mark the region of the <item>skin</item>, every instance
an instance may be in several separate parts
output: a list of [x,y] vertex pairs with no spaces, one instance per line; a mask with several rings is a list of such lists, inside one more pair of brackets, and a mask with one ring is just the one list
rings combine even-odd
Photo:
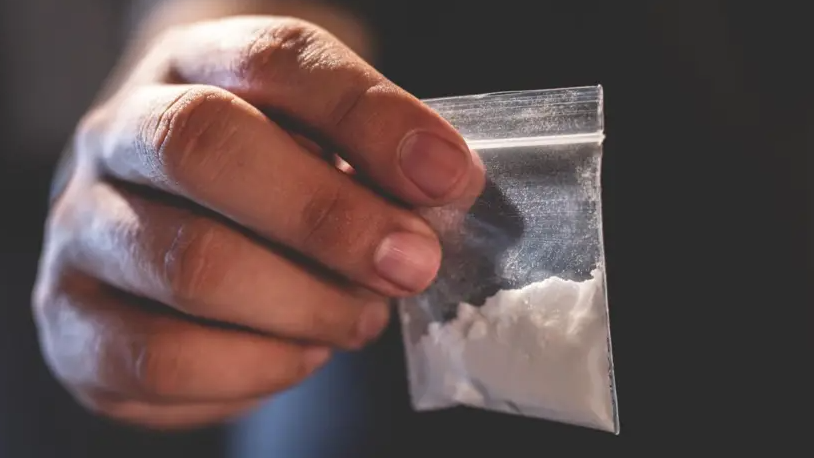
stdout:
[[64,192],[51,208],[33,304],[45,358],[53,373],[84,406],[107,417],[152,428],[173,429],[200,426],[236,416],[267,397],[302,381],[329,360],[334,349],[359,349],[377,337],[389,321],[388,299],[419,293],[434,280],[441,257],[439,240],[421,213],[443,205],[467,206],[483,187],[483,166],[454,129],[418,100],[383,77],[330,33],[306,21],[270,16],[240,16],[173,27],[159,36],[110,94],[83,118],[74,137],[77,165]]

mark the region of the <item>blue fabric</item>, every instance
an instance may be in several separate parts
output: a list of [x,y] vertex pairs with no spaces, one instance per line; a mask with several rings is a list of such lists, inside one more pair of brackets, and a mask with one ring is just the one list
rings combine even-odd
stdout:
[[355,445],[364,441],[364,427],[365,413],[363,408],[368,400],[365,395],[365,385],[358,370],[362,354],[344,353],[336,356],[328,365],[302,384],[270,400],[251,415],[235,424],[231,431],[228,444],[229,456],[236,458],[266,458],[270,457],[303,458],[337,456],[330,451],[348,451]]

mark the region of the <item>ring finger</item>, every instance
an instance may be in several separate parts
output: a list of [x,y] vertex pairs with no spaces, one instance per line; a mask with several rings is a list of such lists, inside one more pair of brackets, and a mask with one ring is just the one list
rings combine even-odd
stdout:
[[225,223],[208,217],[191,209],[159,199],[153,199],[137,191],[107,183],[96,183],[88,190],[81,207],[67,213],[75,216],[72,222],[56,222],[70,226],[72,235],[68,262],[83,272],[125,291],[160,302],[192,316],[228,323],[283,337],[328,344],[348,348],[357,348],[377,336],[387,323],[390,314],[385,299],[370,292],[321,277],[272,250],[261,242],[233,229]]

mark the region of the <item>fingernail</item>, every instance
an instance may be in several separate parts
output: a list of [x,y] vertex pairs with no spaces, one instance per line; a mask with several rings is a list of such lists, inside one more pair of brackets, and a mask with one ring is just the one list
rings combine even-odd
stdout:
[[378,304],[367,306],[360,319],[357,330],[360,344],[364,344],[377,338],[385,328],[389,321],[390,317],[390,310],[386,305]]
[[318,367],[325,363],[329,358],[331,354],[330,349],[323,347],[311,347],[306,350],[303,357],[306,365],[309,367],[314,368]]
[[446,196],[453,188],[467,171],[471,163],[471,156],[469,151],[438,136],[427,132],[419,131],[410,133],[401,143],[399,154],[402,171],[417,186],[430,197],[439,198]]
[[392,233],[384,239],[375,252],[374,261],[376,269],[381,276],[393,283],[409,291],[417,292],[426,288],[435,276],[438,270],[440,262],[440,249],[435,242],[424,236],[406,232]]

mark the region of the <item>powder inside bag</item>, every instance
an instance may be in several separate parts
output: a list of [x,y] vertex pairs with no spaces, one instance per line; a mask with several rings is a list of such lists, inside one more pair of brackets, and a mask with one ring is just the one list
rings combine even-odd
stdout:
[[420,339],[417,350],[428,378],[426,390],[434,396],[454,400],[462,404],[519,414],[543,417],[607,430],[613,428],[612,388],[609,384],[608,328],[606,323],[603,278],[601,270],[595,268],[590,279],[580,282],[553,277],[513,290],[501,290],[479,307],[464,303],[459,303],[456,318],[445,323],[431,323],[427,334]]

